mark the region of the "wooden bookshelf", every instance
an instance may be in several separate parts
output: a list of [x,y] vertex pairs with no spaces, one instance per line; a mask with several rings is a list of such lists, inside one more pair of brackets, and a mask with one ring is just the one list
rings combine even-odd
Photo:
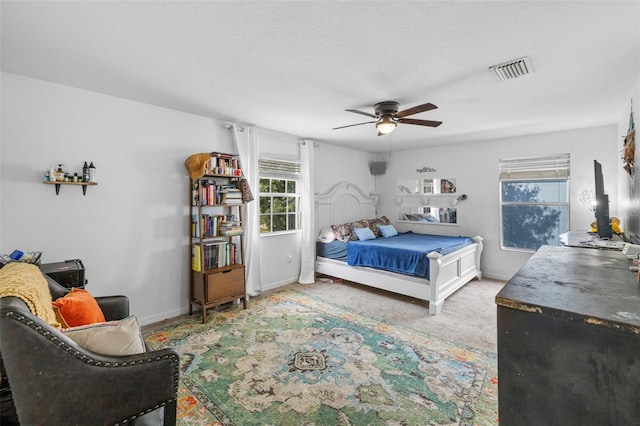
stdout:
[[245,267],[243,259],[243,241],[244,229],[242,221],[242,208],[243,204],[238,186],[238,182],[241,175],[237,156],[220,153],[212,153],[210,162],[205,165],[204,175],[197,179],[190,180],[189,195],[190,202],[189,239],[191,253],[189,314],[193,315],[193,305],[201,308],[203,324],[207,319],[207,309],[242,299],[244,308],[247,308],[245,277]]

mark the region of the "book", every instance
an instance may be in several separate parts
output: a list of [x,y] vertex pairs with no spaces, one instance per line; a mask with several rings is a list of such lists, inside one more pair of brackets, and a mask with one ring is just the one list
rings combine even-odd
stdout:
[[200,235],[200,227],[198,217],[196,214],[192,215],[191,229],[193,237],[198,238]]
[[241,198],[229,198],[223,197],[222,201],[221,199],[221,204],[234,205],[239,205],[243,204],[243,202]]
[[198,244],[194,244],[193,246],[192,244],[192,270],[199,272],[202,270],[201,259],[201,254],[200,247]]
[[222,230],[220,231],[220,235],[227,236],[233,236],[240,235],[244,235],[244,231],[240,229],[241,230]]

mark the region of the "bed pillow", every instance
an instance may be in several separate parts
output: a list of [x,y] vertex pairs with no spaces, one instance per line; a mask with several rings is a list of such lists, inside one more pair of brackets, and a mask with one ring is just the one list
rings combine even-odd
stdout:
[[364,241],[369,240],[377,238],[376,237],[371,229],[367,227],[368,228],[354,228],[353,230],[359,240]]
[[353,234],[352,229],[353,229],[351,223],[344,223],[346,224],[332,225],[330,226],[333,231],[336,239],[345,242],[347,242],[353,238],[351,238]]
[[386,238],[392,237],[398,235],[397,231],[393,225],[381,225],[377,227],[380,231],[382,236]]
[[334,241],[336,238],[335,234],[331,228],[332,227],[324,227],[320,232],[318,236],[317,241],[328,243]]
[[369,226],[372,230],[375,236],[378,237],[382,236],[379,229],[379,226],[388,225],[392,223],[389,220],[386,216],[382,216],[382,217],[369,220],[370,226]]

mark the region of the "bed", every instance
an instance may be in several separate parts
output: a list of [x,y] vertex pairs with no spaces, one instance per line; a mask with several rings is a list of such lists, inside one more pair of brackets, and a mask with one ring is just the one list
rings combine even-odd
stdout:
[[[352,224],[356,227],[371,224],[372,229],[383,223],[391,223],[385,218],[376,218],[376,208],[378,199],[376,195],[367,195],[356,185],[346,182],[340,182],[325,193],[315,195],[316,234],[320,235],[316,250],[316,272],[325,275],[412,297],[429,302],[429,314],[434,315],[439,313],[446,298],[474,278],[481,279],[480,260],[483,247],[482,237],[476,236],[465,241],[457,240],[447,249],[436,243],[439,248],[423,253],[423,267],[417,267],[420,271],[399,272],[380,269],[369,266],[351,266],[348,262],[350,253],[345,250],[361,243],[357,241],[341,241],[340,225]],[[338,239],[329,241],[321,236],[332,224]],[[371,241],[383,244],[397,237],[388,238],[381,237]],[[399,237],[414,233],[399,233]],[[445,236],[432,236],[436,238],[450,238]],[[416,234],[421,237],[430,238],[420,234]]]

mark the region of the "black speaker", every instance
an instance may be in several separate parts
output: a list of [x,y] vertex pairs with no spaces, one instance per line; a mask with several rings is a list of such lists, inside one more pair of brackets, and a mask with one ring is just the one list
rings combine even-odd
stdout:
[[386,162],[384,161],[373,161],[369,163],[370,171],[372,175],[381,175],[385,174],[386,168]]

